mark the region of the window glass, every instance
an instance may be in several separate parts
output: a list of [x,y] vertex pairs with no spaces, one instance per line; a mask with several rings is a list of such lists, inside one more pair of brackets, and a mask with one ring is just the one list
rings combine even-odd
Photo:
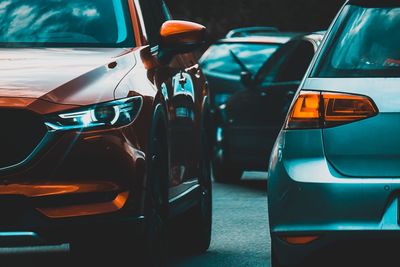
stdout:
[[159,42],[159,38],[160,30],[162,25],[167,19],[165,11],[165,7],[161,0],[140,0],[141,9],[143,14],[149,44],[152,46],[156,46]]
[[4,0],[0,2],[0,46],[4,47],[23,46],[36,46],[51,47],[55,46],[70,47],[131,47],[134,45],[132,29],[127,5],[127,1],[119,0],[70,0],[66,1],[54,0]]
[[273,82],[288,82],[301,81],[303,78],[311,62],[314,55],[314,46],[309,41],[301,40],[295,46],[293,50],[288,53],[283,58],[282,64],[277,66],[277,70],[276,75],[271,77]]
[[216,72],[235,75],[239,76],[242,71],[242,68],[235,58],[235,56],[255,75],[261,67],[271,56],[278,48],[280,46],[276,44],[257,44],[225,43],[223,44],[219,44],[212,46],[202,61],[202,66],[204,70],[211,72]]
[[400,7],[366,7],[347,5],[343,11],[338,22],[328,40],[327,49],[312,75],[314,77],[400,77],[400,50],[398,46],[400,42]]

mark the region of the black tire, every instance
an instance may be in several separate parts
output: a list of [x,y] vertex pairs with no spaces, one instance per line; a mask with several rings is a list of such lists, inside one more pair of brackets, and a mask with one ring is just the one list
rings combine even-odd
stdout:
[[148,168],[147,185],[145,199],[145,231],[143,239],[143,248],[142,255],[139,256],[143,266],[156,267],[162,267],[167,265],[168,253],[168,237],[167,233],[168,205],[168,177],[169,173],[168,168],[168,159],[167,140],[162,127],[158,127],[156,137],[152,139],[148,161]]
[[218,160],[213,160],[212,168],[213,170],[213,174],[215,182],[220,183],[235,183],[239,182],[243,174],[243,170],[239,168],[231,166],[227,164],[220,163]]
[[[183,244],[184,244],[188,253],[199,254],[203,253],[208,250],[211,242],[212,222],[212,193],[211,170],[211,163],[208,154],[203,152],[201,162],[201,172],[199,180],[200,188],[200,198],[199,203],[185,214],[182,221],[185,226],[187,234],[185,235],[186,239]],[[206,145],[202,147],[207,147]]]
[[190,255],[194,255],[201,254],[207,251],[210,246],[211,241],[212,219],[211,191],[211,187],[206,186],[209,188],[207,189],[202,189],[200,203],[178,218],[177,226],[175,232],[179,233],[180,238],[177,240],[180,244],[177,244],[179,251],[185,254]]
[[208,135],[207,128],[203,128],[202,135],[202,140],[200,164],[198,181],[200,186],[199,203],[176,219],[175,232],[181,237],[176,241],[180,242],[177,245],[180,251],[187,254],[201,254],[208,250],[211,242],[212,224],[212,192],[211,169],[211,159],[210,161],[211,147]]

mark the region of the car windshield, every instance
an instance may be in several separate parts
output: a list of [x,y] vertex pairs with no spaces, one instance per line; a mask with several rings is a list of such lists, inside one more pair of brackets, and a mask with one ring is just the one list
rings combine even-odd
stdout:
[[400,7],[366,7],[351,5],[347,5],[338,20],[337,25],[333,28],[333,32],[328,40],[326,52],[322,56],[312,75],[314,77],[400,77],[400,51],[399,47],[400,39]]
[[44,47],[133,47],[133,35],[128,12],[127,1],[121,0],[70,0],[66,1],[62,0],[0,0],[0,47],[16,47],[21,46]]
[[255,75],[261,67],[281,45],[275,44],[257,44],[235,43],[223,43],[212,46],[202,61],[202,66],[205,71],[210,72],[214,72],[239,76],[243,69],[238,61],[238,60],[250,71]]

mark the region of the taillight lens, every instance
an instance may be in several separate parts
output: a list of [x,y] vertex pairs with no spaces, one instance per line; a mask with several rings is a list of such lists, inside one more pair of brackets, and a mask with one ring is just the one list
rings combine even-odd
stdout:
[[286,125],[286,129],[302,129],[323,128],[327,128],[365,119],[376,115],[379,112],[377,108],[370,98],[363,96],[347,94],[322,92],[302,91],[298,97],[291,111]]

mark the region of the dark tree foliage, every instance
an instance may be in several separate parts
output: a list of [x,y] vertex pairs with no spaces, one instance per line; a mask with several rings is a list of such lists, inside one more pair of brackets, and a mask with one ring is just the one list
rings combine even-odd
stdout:
[[207,26],[210,34],[211,39],[221,38],[232,28],[248,26],[274,26],[284,31],[302,31],[306,32],[326,29],[328,27],[345,0],[166,0],[175,18],[190,20],[201,23]]

